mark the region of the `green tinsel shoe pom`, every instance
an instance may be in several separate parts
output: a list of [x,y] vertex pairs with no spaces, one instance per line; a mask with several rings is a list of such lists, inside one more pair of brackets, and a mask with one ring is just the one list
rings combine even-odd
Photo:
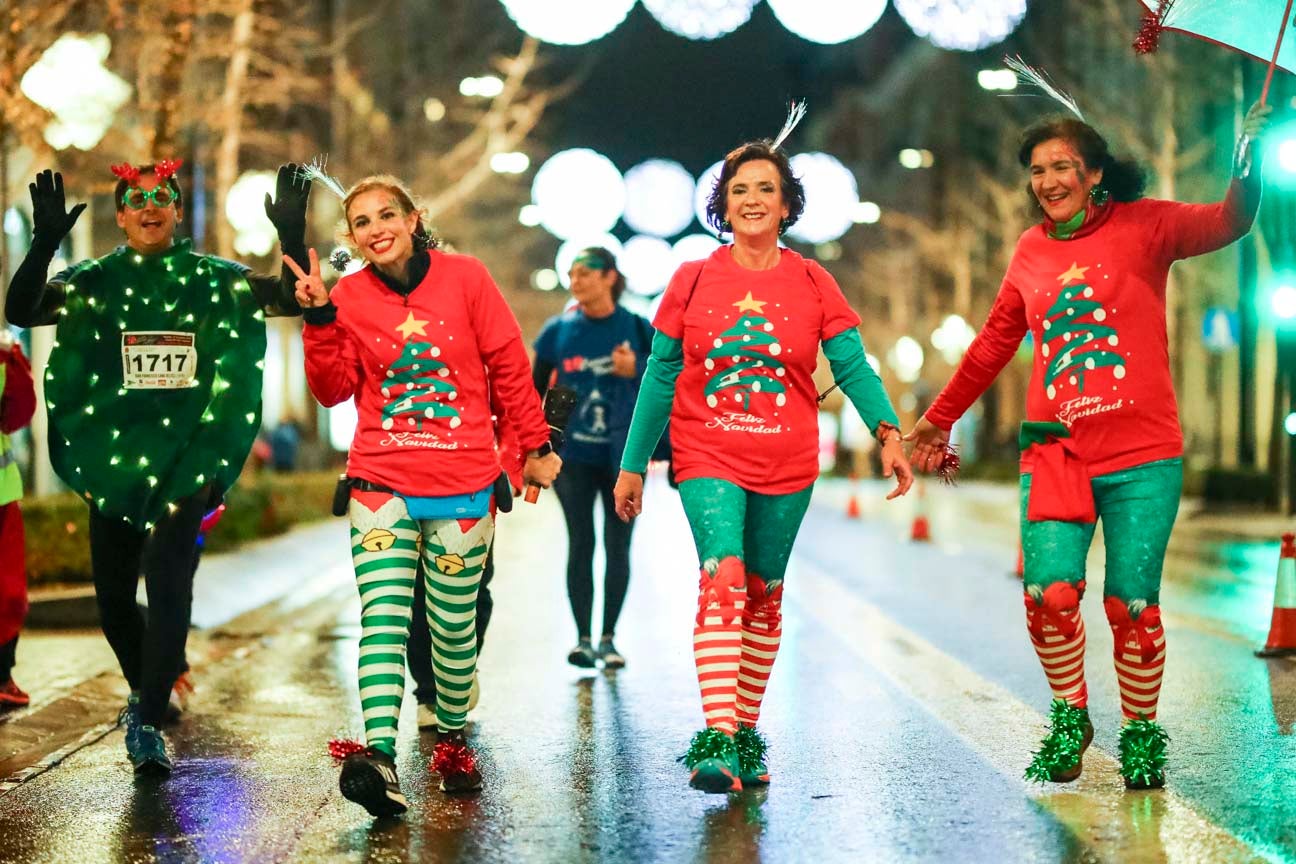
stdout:
[[677,759],[691,770],[705,760],[714,758],[723,760],[735,757],[735,743],[733,738],[721,730],[714,728],[708,728],[696,733],[693,737],[688,751]]
[[739,724],[733,740],[737,751],[740,772],[745,777],[766,774],[767,768],[765,759],[768,747],[767,740],[753,727]]
[[1049,731],[1041,742],[1040,749],[1033,753],[1032,761],[1025,771],[1025,779],[1041,783],[1053,782],[1073,771],[1079,763],[1084,747],[1084,740],[1089,723],[1087,710],[1073,707],[1063,700],[1054,700],[1051,707]]
[[1168,735],[1160,725],[1140,713],[1140,719],[1129,722],[1120,732],[1119,749],[1121,764],[1121,774],[1130,788],[1161,788],[1165,783],[1164,770],[1167,760]]

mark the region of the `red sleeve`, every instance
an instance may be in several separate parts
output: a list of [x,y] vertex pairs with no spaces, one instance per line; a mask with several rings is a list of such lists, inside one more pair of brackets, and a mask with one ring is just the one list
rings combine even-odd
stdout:
[[0,397],[0,430],[6,434],[14,432],[28,425],[33,417],[36,406],[36,397],[32,370],[19,345],[14,344],[9,355],[6,359],[6,374],[3,393]]
[[1150,201],[1158,210],[1157,223],[1160,227],[1166,255],[1172,261],[1209,253],[1224,247],[1244,236],[1252,227],[1260,201],[1259,187],[1240,180],[1233,180],[1223,201],[1210,204],[1187,204],[1169,201]]
[[859,327],[861,319],[849,304],[834,277],[817,262],[807,260],[807,269],[813,284],[819,296],[822,318],[820,329],[820,341],[825,342],[847,330]]
[[321,325],[305,324],[303,328],[303,341],[307,383],[313,395],[325,407],[331,407],[349,400],[356,394],[362,372],[361,366],[349,333],[337,321]]
[[469,305],[473,328],[483,360],[488,370],[493,403],[499,406],[518,439],[524,452],[533,450],[549,440],[549,427],[545,420],[542,404],[532,380],[531,367],[518,323],[502,294],[483,266],[478,264],[481,269]]
[[657,330],[678,341],[683,339],[684,313],[705,261],[686,262],[680,266],[670,280],[660,305],[652,323]]
[[973,341],[950,381],[925,413],[926,418],[937,427],[948,430],[984,392],[1014,355],[1028,329],[1024,300],[1016,286],[1005,278],[987,319],[978,335]]

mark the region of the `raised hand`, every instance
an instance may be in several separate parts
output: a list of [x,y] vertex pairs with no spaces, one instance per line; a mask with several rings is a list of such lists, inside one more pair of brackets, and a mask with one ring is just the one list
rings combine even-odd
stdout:
[[278,169],[274,199],[267,193],[265,200],[265,213],[275,227],[282,241],[304,243],[306,227],[306,213],[312,181],[301,172],[301,166],[294,163],[287,163]]
[[56,247],[70,231],[81,213],[87,207],[85,203],[76,205],[71,211],[67,211],[62,174],[47,169],[36,175],[35,182],[29,185],[33,211],[33,235],[42,242]]
[[317,308],[329,304],[329,293],[322,280],[318,255],[312,247],[308,249],[310,271],[306,272],[288,255],[284,255],[284,262],[297,277],[295,295],[298,305],[304,308]]

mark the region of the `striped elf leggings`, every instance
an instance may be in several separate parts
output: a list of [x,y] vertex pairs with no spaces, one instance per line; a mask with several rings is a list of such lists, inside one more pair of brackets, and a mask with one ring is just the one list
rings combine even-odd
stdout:
[[359,688],[367,744],[395,756],[395,741],[405,682],[405,662],[418,560],[423,555],[428,619],[437,684],[437,722],[442,731],[458,730],[465,725],[468,696],[477,661],[475,624],[477,594],[494,529],[493,514],[479,519],[440,519],[417,522],[408,516],[404,500],[388,493],[353,490],[349,508],[353,560],[362,607],[359,655]]
[[[1182,486],[1182,460],[1160,460],[1091,479],[1097,515],[1102,520],[1106,553],[1104,609],[1114,637],[1114,662],[1125,719],[1155,719],[1166,654],[1166,640],[1160,617],[1159,594],[1165,552],[1177,514]],[[1030,522],[1026,517],[1031,475],[1021,476],[1021,524],[1024,565],[1025,602],[1029,634],[1055,698],[1077,707],[1087,707],[1087,688],[1084,671],[1085,629],[1078,605],[1085,589],[1085,563],[1096,525],[1055,521]]]
[[792,546],[809,503],[813,486],[794,493],[773,496],[748,491],[730,482],[710,477],[682,481],[679,491],[701,563],[699,599],[694,631],[695,661],[706,725],[733,735],[738,724],[755,726],[781,638],[782,584]]

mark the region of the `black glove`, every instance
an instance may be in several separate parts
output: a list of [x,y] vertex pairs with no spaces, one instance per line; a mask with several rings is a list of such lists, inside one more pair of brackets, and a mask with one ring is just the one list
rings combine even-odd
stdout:
[[265,200],[265,214],[275,226],[282,246],[302,247],[305,243],[307,205],[312,182],[300,170],[300,166],[289,162],[278,169],[274,200],[267,194]]
[[37,175],[34,183],[28,184],[32,201],[34,245],[54,250],[68,234],[87,205],[83,202],[67,212],[62,174],[45,170]]

